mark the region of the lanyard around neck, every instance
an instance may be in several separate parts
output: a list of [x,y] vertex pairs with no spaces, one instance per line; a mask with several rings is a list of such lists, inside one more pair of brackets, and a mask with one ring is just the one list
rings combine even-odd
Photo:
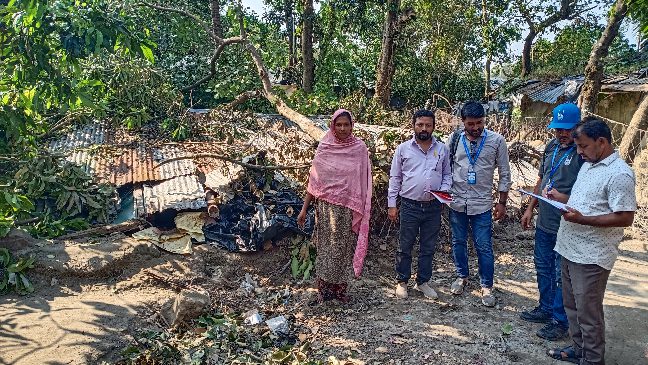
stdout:
[[562,156],[556,165],[555,160],[558,150],[560,149],[560,145],[558,144],[554,151],[552,158],[551,168],[549,174],[549,179],[552,179],[559,167],[564,161],[567,157],[574,150],[574,146],[570,147]]
[[485,141],[487,137],[487,133],[485,130],[480,144],[475,154],[474,160],[472,157],[469,149],[467,145],[466,140],[465,134],[463,135],[462,136],[462,140],[465,151],[470,164],[474,166],[475,165],[484,145]]

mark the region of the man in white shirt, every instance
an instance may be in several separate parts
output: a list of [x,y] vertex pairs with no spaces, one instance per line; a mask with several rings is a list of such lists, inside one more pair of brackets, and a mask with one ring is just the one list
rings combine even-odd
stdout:
[[603,300],[608,278],[618,254],[618,247],[623,237],[624,228],[632,225],[636,208],[635,183],[634,173],[613,148],[610,128],[602,120],[589,117],[573,132],[578,154],[585,160],[569,197],[552,189],[543,191],[544,196],[566,203],[569,210],[563,214],[558,233],[555,251],[562,256],[563,301],[569,323],[569,334],[572,340],[572,345],[562,349],[551,349],[546,353],[553,358],[585,365],[605,365],[605,328],[603,308]]

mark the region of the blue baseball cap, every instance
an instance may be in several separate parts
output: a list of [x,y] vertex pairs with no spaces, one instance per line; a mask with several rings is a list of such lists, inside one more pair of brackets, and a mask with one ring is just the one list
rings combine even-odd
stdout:
[[581,111],[575,104],[571,103],[564,103],[557,106],[553,109],[553,117],[551,122],[548,126],[549,129],[572,129],[580,122],[581,118]]

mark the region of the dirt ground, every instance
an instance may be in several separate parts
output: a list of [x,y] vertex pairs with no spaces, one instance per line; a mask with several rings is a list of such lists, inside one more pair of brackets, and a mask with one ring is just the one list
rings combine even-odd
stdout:
[[[290,255],[287,246],[253,254],[234,254],[206,245],[194,246],[195,252],[189,257],[161,253],[155,248],[118,235],[97,241],[52,243],[25,240],[20,249],[37,254],[38,266],[31,272],[37,291],[24,297],[9,295],[0,298],[0,364],[91,364],[114,363],[137,331],[165,326],[160,312],[177,293],[174,283],[204,288],[210,292],[214,310],[244,312],[258,307],[259,312],[290,315],[294,332],[313,343],[313,359],[350,358],[370,364],[555,364],[544,353],[547,348],[563,344],[544,341],[533,334],[541,326],[524,322],[518,319],[519,311],[535,306],[537,295],[532,258],[533,240],[530,234],[515,234],[517,224],[495,230],[497,308],[488,309],[480,304],[475,256],[471,255],[471,284],[463,296],[451,296],[448,287],[454,277],[449,245],[446,241],[437,248],[433,285],[441,295],[438,301],[427,300],[411,291],[408,300],[397,300],[393,294],[393,266],[395,247],[393,240],[387,246],[372,245],[363,279],[352,282],[352,303],[311,306],[306,304],[313,295],[312,282],[300,283],[292,280],[287,265]],[[621,254],[610,277],[605,302],[607,329],[607,363],[623,365],[648,364],[648,245],[645,241],[628,239],[621,244]],[[238,288],[247,272],[264,289],[250,295]],[[277,293],[285,293],[290,292],[289,300],[276,301]],[[502,326],[512,324],[512,334],[503,336]],[[153,278],[151,273],[173,279],[171,283]]]

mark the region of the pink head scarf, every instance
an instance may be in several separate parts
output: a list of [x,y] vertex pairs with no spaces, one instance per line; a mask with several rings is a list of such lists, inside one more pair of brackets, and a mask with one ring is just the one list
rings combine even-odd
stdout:
[[[352,230],[359,235],[353,259],[353,267],[356,277],[360,276],[368,247],[369,220],[371,208],[372,188],[372,172],[367,148],[364,142],[352,134],[343,140],[338,139],[335,134],[335,127],[336,119],[344,113],[351,117],[351,113],[343,109],[339,109],[332,116],[328,131],[319,144],[311,167],[307,191],[315,197],[333,204],[349,208],[353,214]],[[352,128],[354,123],[351,118]]]

